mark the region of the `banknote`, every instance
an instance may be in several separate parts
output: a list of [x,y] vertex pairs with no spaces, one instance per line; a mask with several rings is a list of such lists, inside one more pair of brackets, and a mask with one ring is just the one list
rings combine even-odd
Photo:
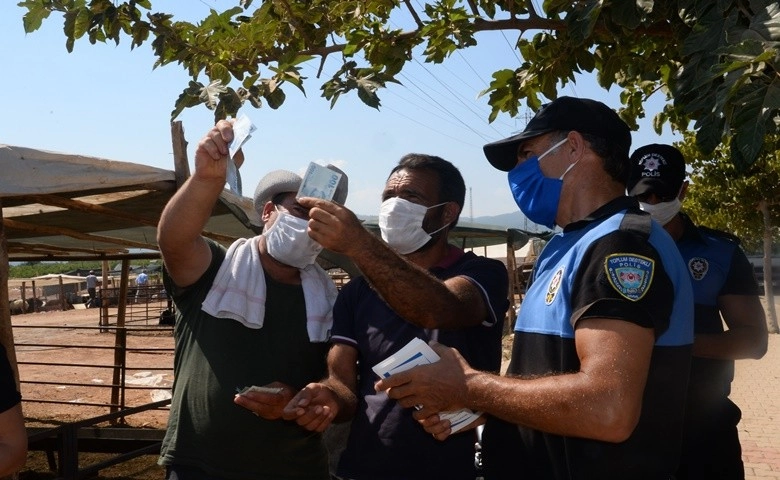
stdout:
[[321,198],[327,200],[332,200],[342,175],[341,173],[330,169],[326,167],[312,162],[310,163],[304,176],[296,197],[312,197]]
[[282,392],[282,387],[268,387],[252,386],[248,386],[238,391],[239,395],[249,392],[255,392],[270,393],[277,394]]

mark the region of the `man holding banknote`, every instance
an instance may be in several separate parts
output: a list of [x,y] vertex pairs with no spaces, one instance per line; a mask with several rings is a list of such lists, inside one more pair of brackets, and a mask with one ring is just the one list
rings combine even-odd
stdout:
[[[295,173],[277,169],[261,179],[254,194],[254,205],[264,223],[262,235],[236,241],[228,249],[200,235],[228,179],[228,163],[239,167],[244,158],[239,149],[231,159],[232,121],[221,121],[199,142],[195,156],[195,171],[164,208],[158,227],[158,242],[165,266],[164,283],[176,306],[175,378],[168,427],[158,462],[166,467],[169,480],[256,479],[294,478],[316,480],[329,480],[327,453],[320,437],[281,417],[283,408],[300,388],[325,376],[333,304],[337,291],[329,276],[314,262],[322,247],[307,234],[309,208],[298,203],[295,198],[302,181]],[[347,177],[337,170],[339,178],[333,193],[334,201],[343,203],[347,194]]]
[[366,230],[351,211],[334,203],[312,198],[298,198],[299,203],[310,210],[309,231],[312,238],[327,248],[350,258],[363,274],[343,287],[334,307],[333,346],[328,357],[329,375],[323,382],[307,385],[285,409],[284,416],[313,431],[323,431],[333,421],[352,419],[350,435],[336,471],[339,477],[357,480],[424,479],[473,480],[476,475],[474,460],[475,432],[467,428],[444,441],[429,434],[413,419],[412,410],[402,407],[383,392],[376,392],[373,385],[378,378],[372,367],[398,352],[413,339],[434,340],[459,349],[472,363],[487,371],[498,371],[500,367],[502,326],[507,307],[507,272],[502,262],[467,253],[448,243],[448,234],[456,225],[464,203],[465,185],[461,174],[450,162],[431,155],[411,154],[403,157],[390,174],[382,194],[379,221],[382,239]]

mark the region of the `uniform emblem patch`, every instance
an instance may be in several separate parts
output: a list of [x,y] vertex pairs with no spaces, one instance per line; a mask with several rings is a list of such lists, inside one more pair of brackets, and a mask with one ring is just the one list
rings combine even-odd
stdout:
[[656,153],[650,153],[644,155],[639,159],[638,164],[643,166],[643,170],[640,176],[651,178],[658,177],[661,175],[659,171],[660,166],[664,166],[668,163],[663,156]]
[[605,268],[610,285],[622,296],[627,299],[633,301],[638,301],[644,296],[652,283],[655,263],[653,259],[637,255],[617,253],[607,257],[605,263]]
[[692,276],[695,280],[700,280],[704,278],[708,272],[709,264],[707,260],[703,258],[699,257],[694,257],[689,260],[688,265],[689,271]]
[[545,304],[550,305],[554,299],[560,287],[564,268],[560,267],[555,273],[553,277],[548,286],[548,289],[545,298]]

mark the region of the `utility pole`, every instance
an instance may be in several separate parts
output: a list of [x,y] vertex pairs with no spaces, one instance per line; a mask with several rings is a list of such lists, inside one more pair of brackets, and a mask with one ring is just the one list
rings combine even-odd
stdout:
[[469,187],[469,201],[470,217],[470,221],[472,224],[474,220],[473,213],[473,204],[472,187]]

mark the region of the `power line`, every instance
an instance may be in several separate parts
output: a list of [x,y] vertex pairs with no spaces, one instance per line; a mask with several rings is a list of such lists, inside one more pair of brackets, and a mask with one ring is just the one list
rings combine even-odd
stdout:
[[425,127],[429,129],[438,134],[469,146],[474,147],[481,147],[481,144],[476,144],[470,143],[466,141],[460,137],[456,137],[444,132],[437,130],[429,125],[424,123],[401,112],[388,106],[382,107],[400,116],[417,124]]
[[504,31],[500,31],[501,34],[507,45],[510,49],[514,57],[518,60],[518,64],[522,64],[522,60],[517,53],[516,46],[517,45],[514,46],[509,42]]

